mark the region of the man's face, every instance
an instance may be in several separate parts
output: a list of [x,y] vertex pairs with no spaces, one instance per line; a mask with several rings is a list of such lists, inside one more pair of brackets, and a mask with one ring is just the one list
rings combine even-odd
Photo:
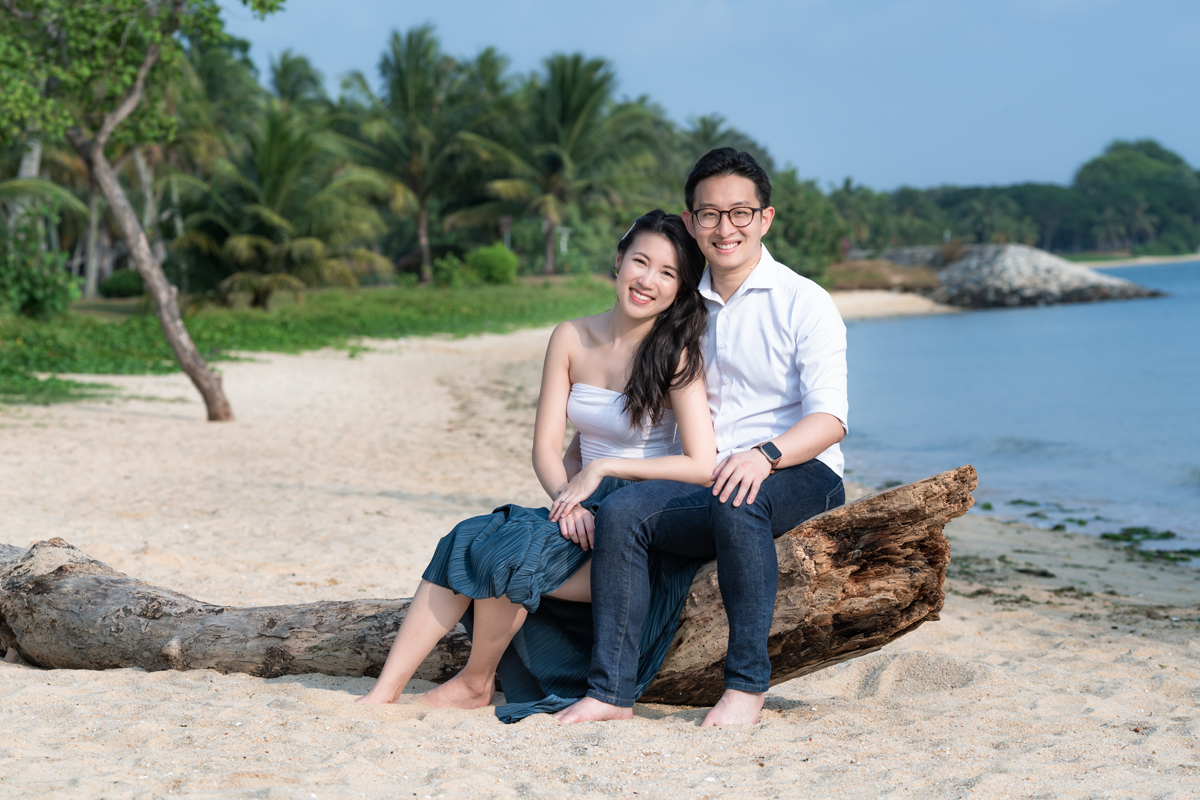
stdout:
[[741,227],[734,225],[729,214],[721,214],[718,224],[711,228],[701,227],[696,215],[702,210],[729,211],[735,208],[756,208],[760,206],[754,183],[749,179],[735,174],[706,178],[696,186],[692,211],[683,214],[686,225],[714,271],[734,272],[748,264],[756,264],[760,256],[760,241],[769,229],[775,210],[769,207],[754,213],[748,225]]

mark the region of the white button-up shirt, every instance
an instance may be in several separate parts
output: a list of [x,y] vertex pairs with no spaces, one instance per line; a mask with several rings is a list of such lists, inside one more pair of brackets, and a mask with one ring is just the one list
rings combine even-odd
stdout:
[[[846,328],[829,294],[818,285],[775,261],[763,246],[760,261],[726,304],[712,288],[710,272],[707,268],[698,287],[709,311],[708,329],[704,342],[705,374],[708,400],[715,427],[718,463],[734,453],[744,451],[786,432],[803,417],[818,412],[830,413],[846,426],[848,413],[846,350]],[[838,443],[816,456],[841,477],[845,462]]]

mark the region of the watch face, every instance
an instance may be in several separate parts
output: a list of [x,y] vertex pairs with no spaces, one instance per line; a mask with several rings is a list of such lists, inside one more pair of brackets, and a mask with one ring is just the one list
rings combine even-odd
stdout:
[[766,442],[759,446],[760,448],[773,464],[782,458],[782,452],[771,442]]

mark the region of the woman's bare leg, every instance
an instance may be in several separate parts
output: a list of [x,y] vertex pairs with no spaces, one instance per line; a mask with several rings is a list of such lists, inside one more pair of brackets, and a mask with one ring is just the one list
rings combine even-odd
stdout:
[[419,666],[437,644],[459,621],[472,601],[469,597],[455,593],[451,590],[422,580],[417,589],[376,683],[368,694],[355,701],[359,703],[378,704],[394,702]]
[[494,697],[497,666],[509,644],[526,619],[527,613],[524,607],[503,598],[476,599],[474,603],[471,652],[466,666],[449,681],[417,697],[421,702],[436,708],[449,707],[471,709],[489,705]]
[[591,602],[591,590],[590,571],[591,559],[587,560],[574,574],[557,589],[545,596],[573,602]]

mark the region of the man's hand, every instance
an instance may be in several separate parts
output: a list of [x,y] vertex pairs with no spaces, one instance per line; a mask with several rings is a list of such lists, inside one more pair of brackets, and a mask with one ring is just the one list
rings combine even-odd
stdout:
[[577,544],[585,551],[592,549],[594,544],[594,518],[592,513],[586,509],[576,506],[557,520],[559,525],[561,534]]
[[764,479],[771,474],[771,463],[761,451],[757,448],[734,454],[718,464],[712,476],[714,483],[712,489],[713,495],[720,495],[720,502],[725,503],[734,494],[733,507],[739,507],[744,498],[748,505],[753,503]]

